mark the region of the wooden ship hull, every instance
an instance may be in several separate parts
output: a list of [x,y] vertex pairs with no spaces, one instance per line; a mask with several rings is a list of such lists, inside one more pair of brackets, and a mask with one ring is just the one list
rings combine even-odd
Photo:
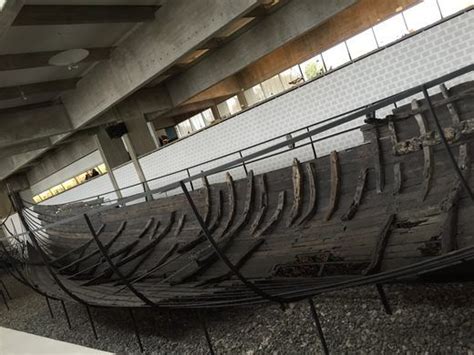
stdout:
[[[272,301],[283,303],[342,288],[406,280],[415,281],[430,278],[456,280],[473,278],[474,205],[462,181],[474,187],[474,177],[471,173],[471,160],[474,155],[474,82],[466,82],[432,97],[434,108],[460,173],[456,171],[425,99],[394,109],[393,115],[370,121],[362,128],[365,142],[360,146],[303,162],[295,159],[292,166],[262,174],[248,173],[246,178],[234,180],[229,172],[223,183],[211,184],[203,177],[202,187],[188,193],[200,216],[196,217],[186,193],[129,205],[118,205],[113,208],[101,208],[101,201],[61,206],[38,206],[23,209],[23,219],[30,229],[27,256],[21,265],[13,268],[12,273],[17,279],[51,298],[72,300],[92,306],[115,307],[151,307],[188,308],[237,306]],[[215,241],[217,249],[210,244],[209,238]]]

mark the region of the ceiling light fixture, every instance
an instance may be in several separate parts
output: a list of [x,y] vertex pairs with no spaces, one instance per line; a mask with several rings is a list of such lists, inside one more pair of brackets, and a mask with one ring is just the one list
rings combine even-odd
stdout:
[[78,69],[79,65],[78,64],[82,61],[89,56],[89,51],[85,49],[70,49],[72,50],[67,50],[59,53],[53,56],[49,60],[49,64],[55,66],[66,67],[70,70]]
[[6,2],[6,0],[0,0],[0,13],[2,11]]

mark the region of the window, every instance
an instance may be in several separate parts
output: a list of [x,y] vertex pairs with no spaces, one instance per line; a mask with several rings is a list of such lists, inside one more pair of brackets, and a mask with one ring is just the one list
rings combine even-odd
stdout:
[[399,14],[394,16],[389,19],[384,21],[373,27],[377,41],[380,46],[384,46],[392,42],[397,40],[403,36],[408,33],[405,23],[401,14]]
[[418,30],[431,24],[441,19],[441,17],[438,6],[435,0],[424,0],[423,2],[410,8],[403,12],[406,23],[408,27],[408,31],[411,32]]
[[333,47],[322,53],[322,56],[327,69],[328,70],[334,69],[350,61],[349,52],[348,54],[347,48],[344,42]]
[[241,111],[241,107],[240,102],[237,97],[238,96],[233,96],[227,100],[217,105],[219,112],[222,118],[226,118],[231,116],[240,111]]
[[275,74],[275,76],[261,83],[262,88],[266,98],[271,97],[285,90],[284,89],[284,88],[281,81],[279,76]]
[[56,195],[65,191],[64,187],[62,185],[58,185],[56,186],[55,186],[51,188],[50,189],[50,190],[52,194],[52,195]]
[[188,135],[192,132],[192,128],[190,120],[189,119],[180,123],[176,126],[178,135],[179,139]]
[[280,73],[279,76],[284,89],[287,90],[305,81],[304,80],[304,79],[301,71],[298,65],[295,66]]
[[106,164],[102,164],[98,166],[96,167],[98,168],[96,168],[99,172],[101,175],[107,173],[107,169],[105,165]]
[[207,109],[201,113],[206,126],[210,126],[215,119],[215,118],[213,114],[211,109]]
[[260,84],[257,84],[257,85],[245,91],[244,90],[244,94],[249,106],[251,106],[265,99],[265,96],[262,88]]
[[322,75],[326,71],[321,55],[318,55],[300,64],[300,67],[303,74],[304,80],[310,80],[317,77]]
[[474,5],[474,0],[438,0],[439,5],[442,13],[442,16],[445,17],[455,13],[468,7]]
[[193,128],[193,131],[196,131],[206,127],[204,126],[206,126],[202,117],[200,113],[194,116],[189,119]]
[[354,59],[364,55],[378,48],[372,28],[361,33],[354,36],[346,41],[351,57]]
[[66,190],[70,189],[78,185],[78,183],[75,178],[73,178],[71,179],[66,181],[62,183],[62,184],[65,189]]
[[44,192],[40,194],[39,193],[39,197],[43,200],[45,200],[51,198],[53,196],[51,192],[48,190]]

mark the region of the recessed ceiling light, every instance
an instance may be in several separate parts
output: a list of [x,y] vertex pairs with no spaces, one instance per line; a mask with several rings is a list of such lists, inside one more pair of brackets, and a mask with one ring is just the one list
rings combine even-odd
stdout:
[[79,63],[89,56],[89,51],[85,49],[70,49],[72,50],[67,50],[59,53],[53,56],[49,60],[49,64],[55,66],[62,66],[67,67],[71,70],[77,68]]

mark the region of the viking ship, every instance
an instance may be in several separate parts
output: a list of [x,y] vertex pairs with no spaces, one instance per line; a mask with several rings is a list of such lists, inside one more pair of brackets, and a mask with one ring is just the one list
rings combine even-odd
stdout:
[[[287,303],[305,299],[324,292],[363,285],[382,285],[389,282],[432,280],[472,280],[474,249],[474,207],[472,192],[471,158],[474,154],[474,82],[469,81],[447,88],[444,81],[472,71],[473,66],[372,104],[328,122],[307,133],[235,161],[163,187],[112,202],[101,198],[61,205],[37,205],[25,208],[18,196],[12,195],[13,202],[28,232],[15,240],[22,247],[14,255],[12,246],[2,244],[12,276],[41,294],[53,299],[75,301],[88,306],[107,307],[212,308],[249,305],[267,302]],[[365,143],[355,147],[305,161],[294,159],[291,166],[260,174],[247,169],[245,178],[233,179],[232,168],[296,143],[361,116],[367,117],[361,128]],[[378,110],[403,100],[407,103],[396,108],[386,117],[377,117]],[[210,175],[226,173],[223,182],[210,183]],[[192,190],[190,182],[199,182],[203,186]],[[163,197],[163,192],[172,190],[179,192]],[[429,97],[427,89],[438,92]]]

